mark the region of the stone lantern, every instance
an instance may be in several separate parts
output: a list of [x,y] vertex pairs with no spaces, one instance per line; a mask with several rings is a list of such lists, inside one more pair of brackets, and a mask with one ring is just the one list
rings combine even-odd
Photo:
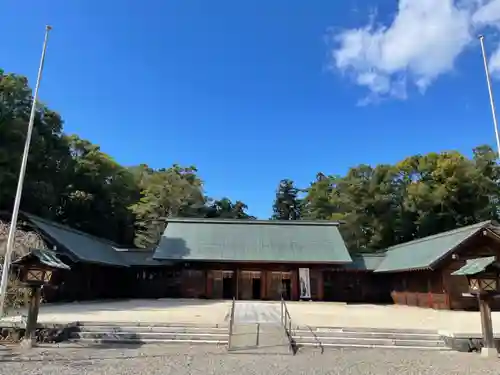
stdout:
[[464,266],[450,275],[466,276],[468,281],[470,294],[478,299],[480,313],[481,315],[481,322],[483,341],[484,346],[481,351],[481,356],[492,357],[498,357],[498,352],[495,345],[494,338],[491,314],[491,300],[500,294],[499,289],[500,265],[497,261],[495,256],[486,257],[467,260]]
[[12,263],[12,271],[16,273],[19,280],[23,286],[30,288],[31,294],[28,311],[28,315],[26,325],[26,330],[22,345],[26,347],[32,347],[36,340],[35,334],[41,297],[41,288],[49,283],[54,272],[58,270],[68,270],[71,268],[61,261],[57,256],[55,252],[49,250],[31,249],[29,253],[18,259]]

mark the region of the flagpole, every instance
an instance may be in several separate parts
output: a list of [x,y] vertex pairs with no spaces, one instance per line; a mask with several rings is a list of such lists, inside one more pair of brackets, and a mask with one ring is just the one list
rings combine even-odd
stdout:
[[481,46],[485,72],[490,101],[491,108],[494,126],[496,140],[497,146],[498,157],[500,157],[500,141],[497,120],[495,106],[492,88],[490,75],[488,67],[487,58],[484,43],[484,36],[480,34],[479,38]]
[[15,198],[10,225],[7,241],[7,244],[0,285],[0,318],[3,317],[8,283],[11,258],[14,246],[16,229],[22,193],[28,158],[32,134],[36,112],[38,93],[43,71],[45,56],[49,33],[52,28],[48,24],[45,30],[45,34],[42,52],[33,99],[29,121],[24,148]]

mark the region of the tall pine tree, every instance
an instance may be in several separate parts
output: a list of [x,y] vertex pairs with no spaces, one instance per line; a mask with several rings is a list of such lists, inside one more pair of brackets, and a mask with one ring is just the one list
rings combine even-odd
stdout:
[[298,195],[300,191],[294,184],[293,180],[283,179],[280,182],[276,192],[276,197],[273,206],[273,213],[272,220],[299,220],[301,217],[301,209],[302,203]]

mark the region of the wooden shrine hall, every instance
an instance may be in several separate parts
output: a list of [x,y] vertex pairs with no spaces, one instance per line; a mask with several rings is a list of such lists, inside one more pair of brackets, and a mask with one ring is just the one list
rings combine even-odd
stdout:
[[179,267],[188,272],[192,281],[188,288],[184,288],[184,296],[214,298],[260,299],[279,300],[283,294],[284,298],[296,300],[302,298],[323,299],[322,272],[336,265],[343,265],[352,261],[336,224],[331,222],[236,220],[192,220],[181,219],[169,221],[167,228],[154,254],[154,259],[173,262],[174,267]]
[[440,309],[469,309],[478,305],[473,301],[462,296],[468,289],[466,277],[450,276],[469,259],[486,256],[500,256],[500,227],[494,222],[483,222],[398,245],[375,253],[349,253],[340,234],[338,223],[325,221],[286,221],[195,219],[169,219],[159,245],[153,249],[128,249],[82,232],[32,215],[23,214],[23,219],[44,238],[48,249],[54,249],[62,261],[71,266],[71,271],[62,270],[53,276],[51,286],[44,288],[45,298],[48,302],[119,298],[180,298],[277,300],[281,298],[356,303],[393,303]]

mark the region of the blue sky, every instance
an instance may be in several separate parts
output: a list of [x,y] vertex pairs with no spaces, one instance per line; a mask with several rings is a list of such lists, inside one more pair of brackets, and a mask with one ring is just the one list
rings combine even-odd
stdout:
[[[462,0],[467,6],[457,7],[450,1],[406,0],[396,1],[330,1],[276,0],[272,1],[186,0],[101,1],[91,0],[16,0],[2,4],[2,48],[0,54],[0,66],[7,71],[28,75],[34,85],[45,24],[53,25],[39,98],[63,115],[66,133],[75,133],[101,146],[102,150],[124,165],[145,163],[153,167],[167,167],[174,163],[198,166],[209,196],[243,200],[249,205],[251,213],[262,218],[270,217],[275,188],[281,178],[292,178],[299,186],[306,187],[317,173],[342,174],[351,166],[362,163],[393,163],[411,154],[454,149],[468,153],[475,145],[495,143],[479,43],[475,38],[476,30],[486,27],[487,47],[492,55],[492,71],[496,73],[497,22],[500,18],[500,7],[483,10],[497,1]],[[433,10],[430,17],[425,7]]]

